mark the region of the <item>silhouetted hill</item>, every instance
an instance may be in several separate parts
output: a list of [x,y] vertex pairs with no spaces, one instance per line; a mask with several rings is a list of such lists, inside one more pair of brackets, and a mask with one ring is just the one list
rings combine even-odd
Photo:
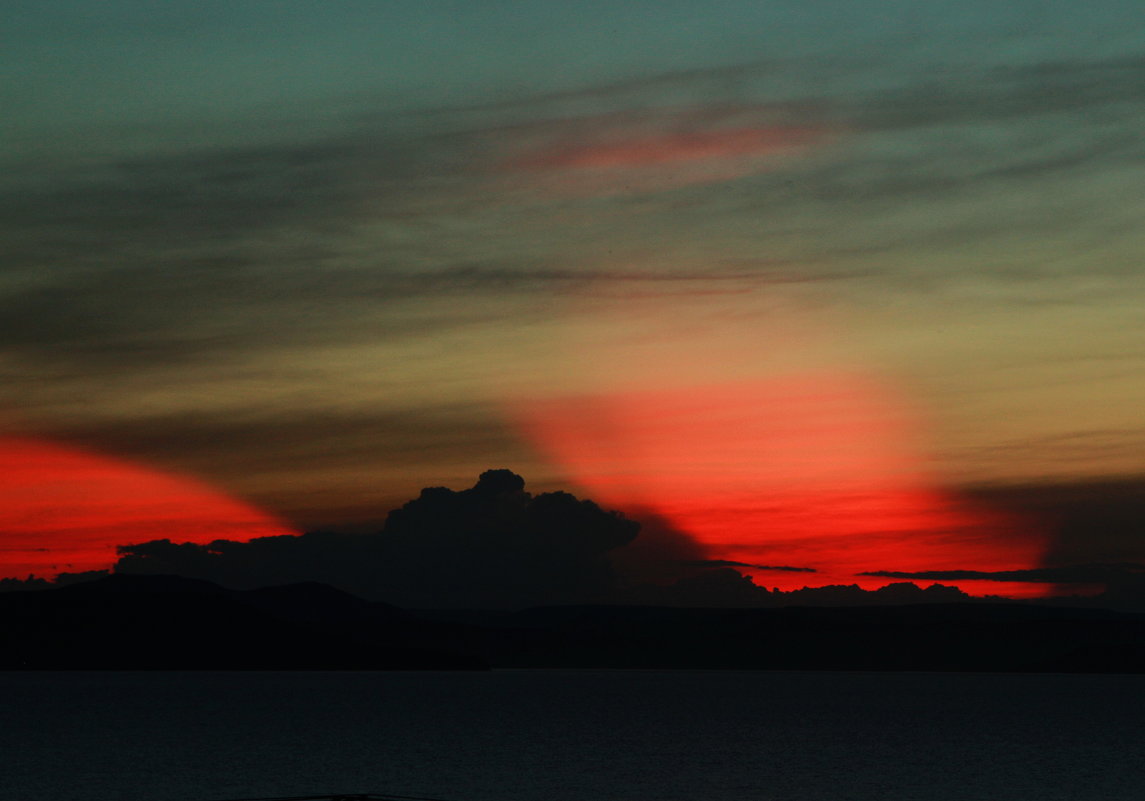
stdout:
[[231,591],[205,581],[172,576],[116,575],[52,590],[0,594],[0,615],[6,624],[0,635],[0,667],[10,669],[443,669],[485,667],[460,647],[457,627],[435,622],[420,622],[388,606],[371,604],[330,588],[308,585],[243,592]]
[[315,622],[347,622],[368,620],[393,622],[413,620],[412,616],[397,607],[379,602],[370,602],[331,586],[315,582],[303,582],[294,584],[261,588],[244,592],[242,597],[249,602],[268,611],[290,614],[297,619]]
[[58,591],[63,596],[96,596],[116,594],[160,594],[230,596],[234,594],[231,591],[209,581],[174,575],[137,575],[111,574],[96,579],[62,586]]
[[915,606],[753,609],[686,609],[655,607],[559,607],[534,609],[516,613],[458,613],[455,618],[484,628],[483,655],[494,667],[536,668],[540,667],[837,670],[1074,672],[1145,672],[1145,616],[1089,609],[1068,609],[1006,604],[929,604]]
[[115,575],[51,590],[33,590],[0,594],[0,669],[427,669],[493,667],[520,668],[618,668],[1145,672],[1145,615],[1100,610],[1012,604],[956,603],[874,607],[790,607],[771,609],[725,609],[636,606],[552,606],[513,612],[452,611],[410,612],[360,598],[315,582],[235,592],[205,581],[170,576]]

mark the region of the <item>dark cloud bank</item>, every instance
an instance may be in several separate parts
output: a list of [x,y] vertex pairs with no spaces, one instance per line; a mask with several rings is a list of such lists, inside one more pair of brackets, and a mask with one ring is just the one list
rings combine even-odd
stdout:
[[505,469],[485,471],[475,486],[460,492],[441,487],[426,488],[418,498],[389,513],[382,533],[356,534],[325,532],[257,539],[247,543],[220,541],[201,546],[163,540],[121,547],[117,573],[172,573],[211,580],[228,586],[247,587],[311,580],[328,583],[359,595],[411,607],[505,607],[567,602],[588,602],[608,594],[615,581],[606,553],[635,539],[639,525],[564,492],[533,495],[525,491],[523,479]]
[[[368,599],[410,608],[515,609],[546,605],[601,604],[700,607],[848,606],[965,602],[973,599],[959,589],[934,582],[968,580],[1025,581],[1058,585],[1064,594],[1049,602],[1145,609],[1145,567],[1135,563],[1086,564],[999,572],[964,570],[907,573],[873,570],[861,574],[898,580],[872,592],[844,585],[813,587],[787,592],[762,588],[740,570],[799,572],[813,584],[815,571],[808,567],[758,565],[706,558],[700,545],[654,518],[646,526],[565,492],[530,494],[522,477],[501,468],[484,472],[473,487],[459,492],[442,487],[424,488],[419,497],[390,512],[382,530],[374,533],[323,532],[260,538],[247,542],[220,540],[204,545],[158,540],[120,546],[116,574],[169,574],[210,581],[231,588],[246,589],[302,582],[321,582]],[[52,582],[37,578],[0,580],[0,589],[31,589],[74,584],[100,574],[64,574]],[[1102,595],[1084,598],[1067,594],[1080,584],[1105,589]]]

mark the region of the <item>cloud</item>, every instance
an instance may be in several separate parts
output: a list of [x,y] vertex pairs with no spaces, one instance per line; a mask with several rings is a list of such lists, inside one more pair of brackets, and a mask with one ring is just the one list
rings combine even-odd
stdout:
[[[298,536],[263,537],[246,542],[220,540],[204,545],[160,540],[121,546],[116,573],[172,573],[243,589],[310,580],[324,582],[361,596],[410,608],[514,608],[558,604],[634,604],[698,607],[844,606],[962,602],[976,600],[955,587],[935,583],[925,588],[903,580],[871,591],[841,584],[772,592],[738,569],[814,574],[808,567],[770,566],[703,557],[704,547],[653,515],[636,513],[645,525],[564,492],[529,494],[521,477],[507,470],[488,470],[471,489],[425,488],[417,498],[390,512],[380,533],[313,532]],[[915,573],[869,572],[871,576],[954,580],[990,576],[980,570]],[[47,585],[34,579],[27,582],[12,581],[0,589],[36,589]],[[1017,575],[1039,571],[1009,571],[996,574],[999,581],[1021,580]],[[1127,566],[1089,566],[1114,571]]]
[[708,559],[681,563],[685,566],[718,568],[727,567],[740,567],[763,571],[800,572],[812,573],[817,572],[815,568],[806,567],[784,566],[763,565],[720,559]]
[[595,601],[607,598],[615,591],[615,577],[606,555],[636,537],[638,524],[560,491],[535,495],[525,492],[523,479],[507,470],[488,470],[469,490],[455,491],[440,487],[424,489],[418,498],[391,512],[382,531],[376,534],[310,533],[297,537],[266,537],[244,543],[221,541],[201,546],[161,540],[121,547],[117,573],[173,573],[245,588],[301,581],[321,581],[369,598],[383,600],[405,607],[458,607],[495,608]]
[[997,508],[1009,509],[1042,521],[1049,534],[1048,548],[1042,563],[1047,567],[1096,564],[1122,566],[1135,564],[1142,558],[1141,533],[1145,528],[1145,483],[1138,477],[1112,479],[1061,481],[1037,484],[985,486],[967,489],[969,495]]
[[[254,391],[234,403],[257,401],[257,409],[228,408],[224,398],[214,398],[220,406],[212,409],[208,398],[197,408],[161,408],[110,418],[69,420],[56,428],[62,439],[71,443],[178,466],[200,475],[216,475],[223,483],[244,485],[243,478],[260,477],[248,490],[259,494],[262,503],[291,516],[311,502],[306,496],[317,495],[333,484],[349,490],[347,499],[356,496],[363,509],[375,516],[388,510],[377,503],[398,503],[420,488],[402,476],[425,466],[453,480],[455,476],[444,465],[479,465],[492,453],[526,456],[514,437],[496,422],[495,413],[484,402],[427,404],[418,409],[350,404],[350,408],[321,404],[321,391],[310,404],[283,403],[272,390],[259,395]],[[269,490],[263,478],[280,475],[289,484],[280,491]],[[310,527],[324,523],[304,516],[296,519]]]
[[[1119,121],[1140,105],[1141,62],[1092,59],[997,72],[970,64],[922,78],[900,73],[890,86],[856,65],[782,59],[637,76],[475,108],[397,112],[383,101],[364,99],[343,116],[241,146],[226,145],[238,136],[137,150],[130,158],[65,162],[53,159],[0,176],[0,231],[7,257],[0,282],[1,404],[31,408],[46,433],[73,428],[107,443],[114,434],[95,431],[109,419],[144,417],[180,425],[189,410],[248,419],[274,409],[267,429],[315,414],[315,387],[339,387],[317,403],[358,399],[362,408],[405,406],[414,427],[420,406],[365,381],[400,375],[430,395],[472,398],[490,376],[460,376],[457,362],[508,365],[537,322],[552,319],[554,298],[757,293],[781,284],[795,292],[843,280],[849,302],[881,308],[889,295],[922,293],[954,303],[1098,303],[1116,295],[1134,313],[1133,259],[1093,256],[1118,230],[1131,231],[1140,209],[1105,179],[1142,154],[1140,136]],[[607,146],[642,135],[701,147],[734,129],[770,126],[846,131],[847,145],[789,165],[791,175],[758,172],[746,183],[611,203],[553,202],[497,191],[492,173],[515,154],[567,159],[596,135]],[[975,251],[952,271],[943,259],[915,258],[934,249],[999,248],[982,259]],[[1020,271],[1011,270],[1005,247],[1020,238]],[[193,449],[205,427],[227,428],[222,420],[185,429]],[[1060,258],[1083,252],[1086,281]],[[1053,248],[1055,259],[1028,259],[1029,247]],[[1142,358],[1135,352],[1116,368],[1131,372]],[[992,125],[996,136],[973,136],[976,124]],[[893,250],[909,251],[909,259],[884,259]]]
[[856,575],[903,579],[916,579],[940,581],[983,580],[990,581],[1047,583],[1056,584],[1103,584],[1130,576],[1145,574],[1145,565],[1130,563],[1112,564],[1089,564],[1002,571],[955,570],[913,571],[864,571]]
[[[511,125],[564,116],[584,116],[608,110],[685,104],[691,106],[702,103],[725,107],[744,103],[750,95],[750,83],[774,72],[775,62],[759,60],[727,65],[661,71],[609,81],[598,81],[577,87],[464,105],[448,105],[422,112],[431,116],[466,120],[470,126],[489,125],[491,120]],[[789,107],[806,115],[809,109],[797,103],[774,103],[772,108]]]
[[[1012,233],[1021,224],[1044,233],[1046,219],[1015,220],[1014,214],[929,215],[935,222],[896,228],[893,241],[846,241],[847,231],[867,237],[873,227],[834,224],[831,208],[850,216],[859,200],[890,196],[911,210],[920,192],[940,203],[951,188],[986,180],[1052,175],[1071,168],[1100,172],[1141,154],[1133,132],[1088,130],[1084,119],[1073,116],[1068,130],[1038,115],[1112,103],[1140,103],[1130,88],[1145,67],[1132,61],[1092,61],[1001,72],[984,81],[981,70],[948,71],[942,93],[932,87],[866,88],[834,96],[831,83],[784,102],[760,102],[760,86],[792,65],[761,63],[652,75],[519,101],[475,113],[444,108],[428,115],[383,113],[371,123],[367,108],[334,132],[300,134],[296,141],[149,153],[66,171],[41,170],[33,191],[23,184],[0,185],[8,273],[0,287],[0,331],[9,351],[84,362],[103,358],[137,365],[325,341],[410,336],[410,323],[383,321],[377,312],[415,298],[500,290],[565,291],[602,279],[642,280],[631,271],[597,271],[590,259],[560,257],[602,237],[532,239],[545,214],[490,190],[482,171],[509,148],[560,162],[600,139],[602,146],[643,136],[691,143],[683,151],[703,150],[704,136],[755,128],[847,128],[868,141],[824,162],[800,166],[797,194],[783,181],[705,202],[715,220],[691,215],[698,224],[758,214],[760,201],[782,229],[811,200],[823,207],[824,235],[814,237],[821,255],[836,257],[902,245],[908,238]],[[949,137],[919,133],[947,125],[955,133],[971,121],[999,123],[1007,136],[951,146]],[[455,307],[425,324],[434,332],[483,315]],[[778,278],[815,278],[824,267],[799,262]],[[1045,267],[1018,283],[1054,286]],[[883,269],[880,281],[909,288],[897,269]],[[997,271],[977,271],[989,284],[1014,282]],[[1117,270],[1118,260],[1100,260],[1087,271]],[[588,227],[614,238],[607,221],[592,219]],[[506,228],[502,209],[511,209],[519,225]],[[929,271],[928,280],[966,280]],[[1044,123],[1057,135],[1043,136],[1034,129]],[[894,138],[905,133],[913,138],[910,148]],[[755,274],[777,280],[771,269]],[[728,280],[713,272],[704,280]]]
[[790,106],[760,104],[724,104],[709,102],[687,106],[633,108],[599,114],[565,116],[503,128],[493,146],[505,153],[498,161],[498,169],[542,190],[559,194],[616,195],[674,190],[698,184],[718,183],[785,167],[787,160],[798,158],[833,138],[838,132],[819,120],[793,116]]
[[[1057,585],[1059,602],[1077,606],[1104,607],[1133,611],[1145,611],[1145,564],[1128,562],[1124,563],[1094,563],[1069,565],[1010,571],[985,571],[961,570],[907,572],[871,571],[860,575],[902,579],[915,579],[941,581],[959,581],[968,580],[1010,582],[1031,582]],[[1078,595],[1070,595],[1072,585],[1081,589]],[[1093,587],[1101,587],[1100,593],[1093,594]]]
[[[565,236],[526,247],[490,207],[478,177],[466,176],[456,162],[480,158],[451,156],[452,146],[365,138],[142,158],[87,175],[55,175],[29,205],[26,191],[0,192],[8,266],[0,287],[0,334],[7,354],[74,382],[77,364],[86,371],[137,371],[208,366],[222,359],[254,362],[273,352],[383,344],[399,348],[473,327],[544,316],[537,300],[567,293],[629,291],[722,292],[813,279],[801,265],[758,261],[721,269],[663,266],[646,269],[601,264],[592,256],[562,256]],[[436,176],[460,171],[464,176],[441,185]],[[467,303],[477,293],[489,303]],[[460,225],[470,233],[450,233]]]
[[629,592],[628,601],[642,604],[687,607],[754,607],[778,605],[781,594],[772,595],[767,589],[756,585],[752,579],[729,567],[718,567],[682,577],[667,585],[646,585],[634,588]]

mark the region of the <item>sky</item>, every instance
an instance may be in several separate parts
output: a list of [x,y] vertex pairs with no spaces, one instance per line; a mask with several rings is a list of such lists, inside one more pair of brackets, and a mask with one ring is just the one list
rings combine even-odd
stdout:
[[[1145,554],[1145,272],[1145,139],[1145,27],[1135,2],[949,2],[394,2],[5,2],[0,44],[0,152],[0,576],[108,567],[118,545],[165,537],[180,542],[381,526],[387,512],[430,486],[468,488],[485,469],[511,468],[536,492],[567,490],[645,522],[645,538],[684,538],[704,558],[737,562],[761,587],[853,582],[874,590],[891,574],[1016,571],[1140,562]],[[957,581],[971,591],[1042,595],[1056,584]]]

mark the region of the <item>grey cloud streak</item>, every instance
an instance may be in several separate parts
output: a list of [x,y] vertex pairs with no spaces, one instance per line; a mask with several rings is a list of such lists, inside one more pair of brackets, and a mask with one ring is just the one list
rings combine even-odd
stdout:
[[706,559],[681,562],[681,566],[692,567],[717,568],[734,568],[738,567],[749,568],[754,570],[787,572],[816,573],[816,568],[779,565],[764,565],[719,559]]
[[1133,563],[1117,563],[1113,564],[1093,564],[1000,571],[954,570],[914,571],[865,571],[856,575],[900,579],[914,579],[936,581],[982,580],[987,581],[1063,584],[1075,583],[1082,584],[1103,584],[1130,576],[1145,576],[1145,565]]
[[[292,145],[258,146],[133,159],[90,170],[85,181],[66,175],[40,177],[41,188],[31,197],[9,191],[3,200],[10,257],[18,263],[104,266],[125,260],[180,265],[187,260],[233,257],[236,249],[255,261],[320,263],[327,269],[343,266],[335,256],[374,268],[349,242],[363,233],[354,229],[362,220],[390,219],[434,238],[437,213],[466,213],[484,201],[462,178],[479,170],[499,137],[517,135],[488,122],[456,126],[453,133],[436,133],[389,113],[366,125],[355,123],[344,134]],[[1130,123],[1130,110],[1143,102],[1139,87],[1145,66],[1137,62],[1043,65],[1023,70],[947,71],[938,85],[909,90],[857,91],[846,100],[832,96],[829,83],[821,95],[771,105],[765,114],[839,126],[850,136],[878,136],[880,132],[953,126],[941,142],[916,139],[916,146],[866,153],[852,149],[821,164],[793,170],[794,195],[786,178],[753,180],[753,197],[782,203],[917,196],[995,179],[1020,178],[1137,160],[1144,148]],[[778,66],[725,68],[635,81],[619,96],[611,89],[583,90],[595,98],[584,114],[630,109],[647,92],[664,83],[695,91],[738,75],[722,102],[746,102],[757,84]],[[561,95],[518,103],[526,120],[568,114],[568,99]],[[996,143],[958,136],[970,122],[995,122],[1012,132]],[[1074,116],[1044,125],[1034,115],[1067,113],[1112,103],[1108,116],[1091,119]],[[285,228],[296,229],[307,246],[274,245],[259,236]],[[423,260],[435,249],[398,251],[396,257]],[[379,241],[378,248],[394,259],[393,243]],[[576,113],[560,124],[576,124]]]

